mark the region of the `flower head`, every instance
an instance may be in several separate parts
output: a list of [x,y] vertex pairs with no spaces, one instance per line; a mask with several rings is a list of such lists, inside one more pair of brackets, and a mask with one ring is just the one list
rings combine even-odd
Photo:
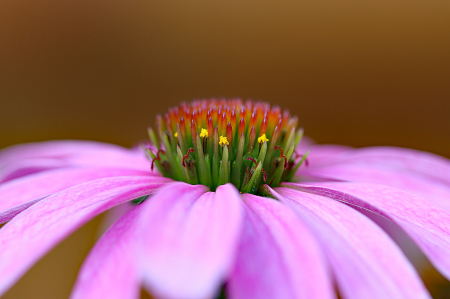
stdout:
[[140,148],[128,149],[102,143],[78,141],[56,141],[14,146],[0,152],[0,223],[8,222],[0,229],[0,295],[4,293],[41,257],[65,237],[93,217],[116,206],[124,211],[95,245],[80,271],[71,298],[136,298],[142,284],[154,296],[168,298],[212,298],[223,290],[228,298],[336,298],[334,282],[343,298],[431,298],[413,266],[387,232],[394,226],[413,240],[442,275],[450,279],[450,177],[450,160],[430,154],[406,149],[386,147],[355,149],[340,146],[316,145],[307,139],[300,141],[302,134],[296,127],[297,120],[278,108],[261,103],[207,100],[184,104],[170,110],[164,119],[157,117],[157,130],[148,130],[152,144],[143,146],[151,162]]
[[[272,187],[278,186],[280,182],[287,181],[291,178],[301,163],[295,160],[293,155],[302,135],[302,130],[297,130],[297,117],[291,117],[287,111],[283,111],[277,106],[271,107],[268,103],[236,100],[198,100],[191,103],[183,103],[179,107],[171,108],[164,118],[158,115],[156,133],[149,127],[149,135],[156,147],[156,153],[149,149],[149,155],[156,165],[159,171],[165,176],[177,180],[193,184],[200,183],[209,187],[214,190],[219,186],[230,182],[243,193],[258,193],[259,187],[269,179]],[[194,153],[190,159],[190,164],[183,163],[184,158],[190,150]],[[281,157],[277,155],[276,149],[287,152]],[[165,153],[159,156],[163,148]],[[291,167],[284,167],[287,162]]]

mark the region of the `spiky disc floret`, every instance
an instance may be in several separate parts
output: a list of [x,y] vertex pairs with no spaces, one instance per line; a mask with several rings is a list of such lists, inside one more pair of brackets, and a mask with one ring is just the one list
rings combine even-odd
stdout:
[[158,114],[156,121],[156,135],[153,129],[149,128],[150,141],[158,148],[156,154],[148,150],[153,163],[164,176],[180,181],[184,181],[191,184],[203,184],[214,190],[220,185],[230,182],[236,186],[242,193],[258,193],[260,185],[266,183],[274,187],[285,181],[291,180],[296,170],[305,159],[307,154],[298,162],[294,156],[295,148],[302,138],[303,130],[297,130],[297,117],[291,117],[288,111],[283,111],[277,106],[271,107],[268,103],[247,101],[245,103],[238,99],[224,100],[196,100],[190,103],[183,103],[178,107],[170,108],[164,119]]

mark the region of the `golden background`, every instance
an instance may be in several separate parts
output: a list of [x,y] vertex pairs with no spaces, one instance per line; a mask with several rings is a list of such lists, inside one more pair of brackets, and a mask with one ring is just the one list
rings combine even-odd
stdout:
[[[450,1],[351,0],[287,1],[55,1],[4,1],[0,1],[0,148],[17,143],[55,139],[92,139],[129,146],[146,137],[146,127],[153,124],[156,113],[162,113],[180,101],[206,97],[236,97],[259,99],[275,103],[297,115],[307,134],[320,143],[337,143],[355,146],[392,145],[421,149],[450,157]],[[96,237],[97,218],[66,240],[35,266],[4,298],[66,298],[75,279],[77,270]]]

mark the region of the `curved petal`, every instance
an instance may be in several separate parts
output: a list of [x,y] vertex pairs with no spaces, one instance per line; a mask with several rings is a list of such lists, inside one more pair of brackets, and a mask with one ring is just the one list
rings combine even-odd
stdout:
[[39,142],[21,144],[8,147],[0,151],[0,168],[1,168],[8,164],[25,159],[34,158],[62,158],[83,152],[95,152],[111,150],[124,150],[124,148],[116,145],[105,143],[91,141],[71,140],[57,140],[53,141]]
[[68,156],[62,157],[47,157],[29,158],[18,160],[6,165],[0,169],[0,183],[8,181],[35,173],[56,169],[80,166],[96,168],[103,168],[107,167],[114,168],[119,168],[146,171],[150,171],[150,161],[141,153],[135,151],[122,149],[113,149],[115,150],[81,151]]
[[395,244],[384,231],[362,214],[347,206],[328,198],[291,189],[281,187],[272,192],[279,200],[293,208],[315,233],[327,255],[334,271],[340,290],[345,298],[357,299],[362,298],[372,299],[385,298],[431,298],[419,277],[410,263]]
[[141,239],[144,239],[141,261],[143,268],[144,280],[147,287],[154,295],[166,298],[209,298],[215,294],[228,273],[233,263],[235,251],[239,238],[242,220],[242,203],[237,190],[229,184],[218,187],[216,193],[210,192],[205,193],[205,186],[195,186],[179,183],[163,189],[155,196],[143,204],[145,208],[140,216]]
[[40,172],[50,170],[63,168],[68,166],[67,162],[51,158],[39,158],[35,159],[27,159],[22,161],[18,161],[7,165],[0,169],[0,184],[7,182],[11,180],[29,175]]
[[41,197],[15,206],[7,209],[0,212],[0,225],[4,223],[9,221],[26,209],[40,201],[46,197]]
[[308,157],[308,163],[310,167],[314,167],[324,165],[335,162],[336,158],[339,154],[349,152],[347,151],[354,150],[350,147],[341,145],[311,145],[308,147],[300,148],[301,142],[298,149],[299,154],[302,154],[308,150],[310,150]]
[[244,199],[247,204],[244,229],[240,246],[238,252],[234,270],[227,284],[227,294],[232,298],[311,298],[334,298],[335,296],[327,270],[325,258],[315,238],[293,211],[276,200],[245,194]]
[[345,164],[334,165],[304,169],[302,173],[308,176],[327,178],[333,180],[350,181],[366,183],[380,184],[393,187],[413,193],[449,211],[450,211],[450,185],[431,177],[422,175],[416,172],[395,168],[381,164],[375,165],[347,163]]
[[123,168],[146,171],[150,171],[151,161],[145,156],[143,152],[133,150],[123,149],[118,150],[102,151],[90,153],[86,153],[74,156],[67,160],[74,165],[81,165],[101,167],[101,166],[108,167]]
[[380,215],[367,210],[354,207],[358,212],[364,215],[375,223],[379,227],[397,244],[404,254],[408,259],[414,266],[416,270],[420,273],[426,268],[430,267],[428,259],[425,256],[422,251],[406,232],[398,225],[390,219]]
[[425,175],[450,184],[450,178],[448,174],[450,173],[450,160],[446,158],[430,153],[411,149],[392,147],[370,147],[366,148],[360,149],[351,154],[351,159],[358,163],[364,162],[365,163],[381,163],[386,164]]
[[79,272],[75,285],[70,298],[73,299],[96,299],[101,298],[116,299],[129,298],[139,298],[140,282],[136,258],[137,252],[137,219],[142,206],[138,206],[126,214],[110,227],[107,232],[103,235],[90,252]]
[[81,184],[61,191],[44,199],[22,212],[0,229],[0,247],[2,251],[2,257],[0,261],[0,296],[36,262],[43,255],[66,236],[93,217],[114,206],[126,201],[152,193],[169,180],[164,178],[146,177],[120,177],[100,179]]
[[433,264],[445,277],[450,278],[450,213],[415,195],[393,188],[381,185],[357,183],[339,183],[332,182],[328,183],[301,184],[289,183],[283,183],[282,185],[291,188],[324,196],[377,213],[394,221],[410,236],[423,251]]
[[0,223],[11,220],[4,215],[15,216],[13,210],[17,214],[32,204],[26,204],[31,201],[35,202],[49,195],[75,185],[96,179],[119,176],[148,176],[148,172],[123,169],[112,169],[108,168],[104,169],[78,168],[69,168],[67,169],[59,169],[31,175],[8,182],[0,185]]
[[[367,147],[369,148],[353,149],[336,153],[333,160],[327,161],[328,164],[340,164],[375,165],[384,165],[400,171],[419,174],[425,177],[432,178],[439,182],[450,184],[450,160],[434,154],[410,149],[393,147]],[[321,146],[317,146],[312,151],[320,151]]]

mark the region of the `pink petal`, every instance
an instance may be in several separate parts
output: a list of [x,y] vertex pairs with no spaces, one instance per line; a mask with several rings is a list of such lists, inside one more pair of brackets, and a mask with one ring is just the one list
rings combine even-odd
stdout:
[[0,185],[0,223],[8,221],[18,213],[32,205],[27,203],[31,201],[35,202],[39,199],[72,186],[92,180],[102,178],[118,176],[148,176],[148,172],[123,169],[110,169],[70,168],[55,170],[35,174],[13,180]]
[[406,298],[431,298],[419,277],[410,263],[395,244],[384,231],[363,215],[348,206],[324,197],[281,187],[276,189],[273,193],[279,200],[293,208],[315,233],[327,255],[332,266],[341,292],[347,298]]
[[227,294],[232,298],[335,298],[334,293],[328,273],[325,259],[315,237],[291,209],[272,199],[246,194],[243,199],[248,204],[242,239],[238,252],[234,270],[227,285]]
[[110,208],[123,202],[137,198],[152,193],[169,180],[164,178],[146,177],[120,177],[100,179],[81,184],[64,190],[46,198],[25,210],[10,221],[0,231],[0,247],[2,251],[2,257],[0,261],[0,296],[32,266],[36,261],[61,240],[80,226],[95,216]]
[[131,169],[137,170],[150,171],[151,161],[147,159],[143,152],[139,152],[134,150],[120,149],[121,150],[102,151],[77,155],[74,156],[67,160],[74,165],[79,165],[94,166],[98,167],[102,166],[107,167],[111,167]]
[[62,168],[69,166],[67,162],[51,158],[37,158],[35,159],[27,159],[15,162],[7,165],[0,169],[0,183],[2,183],[18,178],[32,174],[44,171]]
[[[419,174],[424,177],[433,178],[437,181],[450,184],[450,178],[448,174],[450,173],[450,160],[440,156],[425,152],[410,149],[391,147],[367,147],[369,148],[354,149],[340,152],[335,154],[333,161],[327,161],[328,164],[352,164],[372,166],[375,165],[384,165],[396,170]],[[320,150],[321,145],[311,151]]]
[[229,272],[234,260],[235,249],[239,240],[242,218],[242,204],[238,191],[230,184],[218,187],[216,193],[210,192],[205,193],[205,186],[194,186],[183,183],[176,183],[162,190],[155,196],[143,204],[146,209],[140,214],[143,243],[142,262],[144,274],[144,281],[153,294],[166,298],[210,298],[215,294]]
[[450,278],[450,213],[415,195],[393,188],[381,185],[358,183],[332,183],[297,184],[293,183],[284,183],[283,186],[324,196],[369,210],[379,214],[392,220],[400,226],[416,243],[439,271],[448,278]]
[[120,219],[103,235],[89,254],[84,263],[80,271],[72,293],[70,299],[89,299],[106,298],[111,299],[115,298],[119,299],[126,298],[139,298],[140,284],[140,279],[137,264],[138,262],[136,257],[137,253],[137,219],[142,206],[137,206]]
[[435,179],[416,172],[402,169],[398,169],[388,165],[376,164],[372,165],[351,163],[334,165],[304,169],[302,173],[309,176],[326,178],[334,180],[352,181],[357,182],[380,184],[393,187],[413,193],[449,211],[450,211],[450,184]]
[[0,151],[0,168],[4,167],[5,165],[25,159],[34,158],[63,158],[81,153],[82,152],[102,152],[110,150],[116,151],[125,150],[124,148],[116,145],[91,141],[65,140],[57,140],[53,141],[30,143],[15,145],[4,149]]
[[311,145],[303,148],[299,146],[296,151],[300,154],[304,154],[308,150],[310,150],[308,157],[309,166],[312,167],[324,165],[335,162],[337,156],[342,153],[345,153],[352,149],[351,147],[339,145]]
[[80,151],[69,156],[57,157],[43,157],[22,159],[6,165],[0,170],[0,182],[4,182],[21,177],[35,173],[55,169],[79,166],[102,168],[108,167],[115,168],[131,169],[149,172],[151,163],[143,154],[135,151],[120,149],[96,151]]
[[373,164],[378,163],[397,167],[409,171],[422,174],[440,181],[444,181],[450,184],[450,160],[434,154],[410,149],[391,147],[371,147],[357,150],[353,153],[349,153],[351,159],[357,163],[361,163],[361,162]]
[[46,197],[41,197],[18,205],[5,210],[1,212],[0,213],[0,224],[2,224],[9,221],[26,209],[40,201]]
[[416,244],[408,235],[404,230],[391,220],[385,217],[367,210],[361,209],[354,207],[358,212],[364,215],[375,223],[379,227],[385,231],[388,235],[401,249],[404,254],[419,272],[420,272],[426,268],[429,268],[429,262],[421,250]]

